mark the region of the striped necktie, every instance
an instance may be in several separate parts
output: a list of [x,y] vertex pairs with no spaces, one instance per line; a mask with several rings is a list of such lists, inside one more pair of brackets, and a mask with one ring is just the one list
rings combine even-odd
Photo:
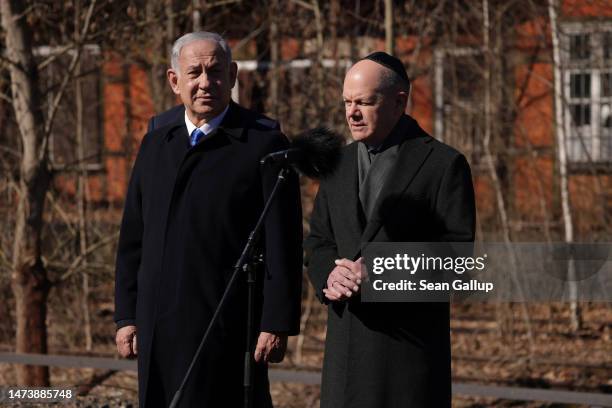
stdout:
[[205,135],[203,131],[201,129],[197,128],[191,133],[190,138],[191,146],[195,146]]

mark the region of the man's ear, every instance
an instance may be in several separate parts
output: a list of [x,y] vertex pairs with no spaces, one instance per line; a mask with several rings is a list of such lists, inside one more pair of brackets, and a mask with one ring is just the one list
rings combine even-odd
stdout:
[[232,61],[230,65],[230,67],[229,71],[231,88],[233,88],[235,84],[237,78],[237,74],[238,68],[236,62]]
[[170,85],[173,91],[176,95],[180,95],[180,89],[178,85],[178,73],[173,69],[168,69],[167,72],[167,77]]
[[405,112],[406,108],[408,104],[409,92],[403,91],[398,91],[396,95],[396,100],[397,106],[401,112]]

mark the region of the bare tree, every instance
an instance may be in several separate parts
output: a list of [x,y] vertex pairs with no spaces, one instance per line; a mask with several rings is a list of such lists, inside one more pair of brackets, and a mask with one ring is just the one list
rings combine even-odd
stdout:
[[[557,5],[555,0],[548,0],[548,8],[551,27],[551,32],[553,47],[554,91],[555,111],[555,129],[557,144],[557,156],[559,171],[560,190],[564,230],[564,238],[565,242],[569,243],[573,242],[574,238],[573,226],[569,195],[568,180],[567,162],[566,139],[564,127],[563,113],[564,109],[563,98],[561,65],[559,45],[559,35],[557,19]],[[581,316],[578,301],[575,267],[573,260],[570,260],[567,273],[570,302],[570,316],[572,330],[577,331],[581,326]]]
[[[162,112],[171,107],[174,102],[172,94],[168,91],[168,87],[166,77],[166,70],[170,64],[169,58],[171,50],[171,45],[175,38],[176,16],[173,11],[173,0],[156,0],[152,1],[147,1],[145,11],[147,24],[143,33],[146,37],[142,39],[151,46],[141,50],[151,54],[138,57],[139,62],[144,65],[150,81],[150,87],[153,104],[155,112]],[[201,23],[194,14],[194,22]]]
[[[16,305],[16,351],[23,353],[47,353],[47,330],[46,326],[47,302],[50,286],[47,272],[42,257],[42,231],[46,197],[51,179],[51,172],[49,164],[49,139],[59,104],[69,81],[73,75],[80,58],[80,48],[74,53],[68,73],[62,82],[49,110],[47,117],[43,115],[40,102],[42,94],[38,80],[39,72],[33,53],[32,30],[27,21],[27,14],[23,2],[12,0],[1,0],[0,7],[3,27],[5,31],[6,57],[9,62],[12,103],[21,138],[22,150],[17,190],[18,195],[12,263],[12,284]],[[25,385],[49,385],[48,367],[19,366],[17,373],[19,383]],[[95,1],[88,8],[81,38],[87,33]]]
[[281,58],[280,51],[279,19],[280,15],[279,0],[270,0],[270,4],[268,8],[269,29],[268,32],[269,50],[270,62],[268,74],[269,86],[268,104],[269,108],[268,109],[271,115],[276,118],[279,116],[279,108],[280,102],[279,98],[280,84],[280,73],[279,68]]
[[[493,52],[490,42],[490,30],[491,32],[489,0],[482,0],[483,28],[483,49],[485,62],[485,66],[483,72],[484,100],[483,104],[484,110],[484,132],[483,147],[487,169],[493,185],[495,193],[497,207],[501,221],[503,240],[510,256],[511,269],[513,272],[511,278],[521,297],[523,297],[523,292],[517,276],[518,272],[518,268],[516,256],[511,244],[512,239],[510,233],[506,202],[495,162],[495,157],[490,147],[493,134],[493,125],[492,121],[494,107],[500,106],[500,103],[493,103],[492,96],[493,72],[497,71],[493,66]],[[532,327],[524,298],[520,306],[526,326],[532,353],[534,348]]]
[[[87,172],[85,148],[84,127],[84,105],[81,74],[81,62],[78,62],[75,69],[75,91],[76,117],[75,126],[77,157],[79,170],[77,173],[77,199],[79,248],[82,255],[87,251],[87,225],[86,227],[87,196],[86,192],[87,186]],[[89,298],[90,288],[89,277],[87,267],[87,261],[86,257],[83,263],[84,269],[82,273],[82,297],[83,327],[85,339],[85,347],[87,351],[92,351],[92,334],[91,319],[89,307]],[[81,6],[78,1],[75,5],[75,31],[74,35],[76,44],[80,42],[80,22]]]
[[[38,75],[37,67],[32,54],[32,35],[26,22],[23,3],[12,0],[1,0],[0,5],[3,26],[6,34],[7,57],[11,63],[9,69],[11,81],[12,102],[21,136],[23,149],[18,189],[19,196],[12,263],[13,273],[12,277],[14,294],[16,299],[17,335],[16,348],[18,352],[47,353],[46,313],[46,303],[49,287],[47,273],[42,261],[41,240],[42,218],[44,212],[45,196],[51,179],[48,163],[47,139],[43,128],[44,118],[39,105],[40,92],[36,82]],[[26,385],[49,385],[49,368],[25,366],[18,369],[18,383]]]

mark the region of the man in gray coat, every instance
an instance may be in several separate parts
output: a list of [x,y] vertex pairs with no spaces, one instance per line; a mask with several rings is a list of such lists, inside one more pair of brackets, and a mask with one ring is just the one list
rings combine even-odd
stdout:
[[312,215],[310,235],[305,242],[308,273],[320,300],[328,305],[328,322],[321,394],[321,408],[442,408],[451,406],[449,304],[445,303],[361,303],[360,292],[363,277],[361,250],[363,242],[469,242],[474,240],[475,224],[474,193],[469,165],[462,154],[430,137],[405,111],[411,86],[400,60],[379,51],[356,63],[345,76],[343,95],[347,122],[355,142],[345,147],[336,173],[321,183]]

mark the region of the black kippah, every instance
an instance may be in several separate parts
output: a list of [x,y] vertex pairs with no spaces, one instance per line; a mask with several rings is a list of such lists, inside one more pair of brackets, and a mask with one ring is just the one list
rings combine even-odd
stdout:
[[410,84],[405,68],[401,61],[397,58],[393,56],[381,51],[373,52],[361,60],[370,60],[388,68],[394,72],[398,75],[409,84]]

